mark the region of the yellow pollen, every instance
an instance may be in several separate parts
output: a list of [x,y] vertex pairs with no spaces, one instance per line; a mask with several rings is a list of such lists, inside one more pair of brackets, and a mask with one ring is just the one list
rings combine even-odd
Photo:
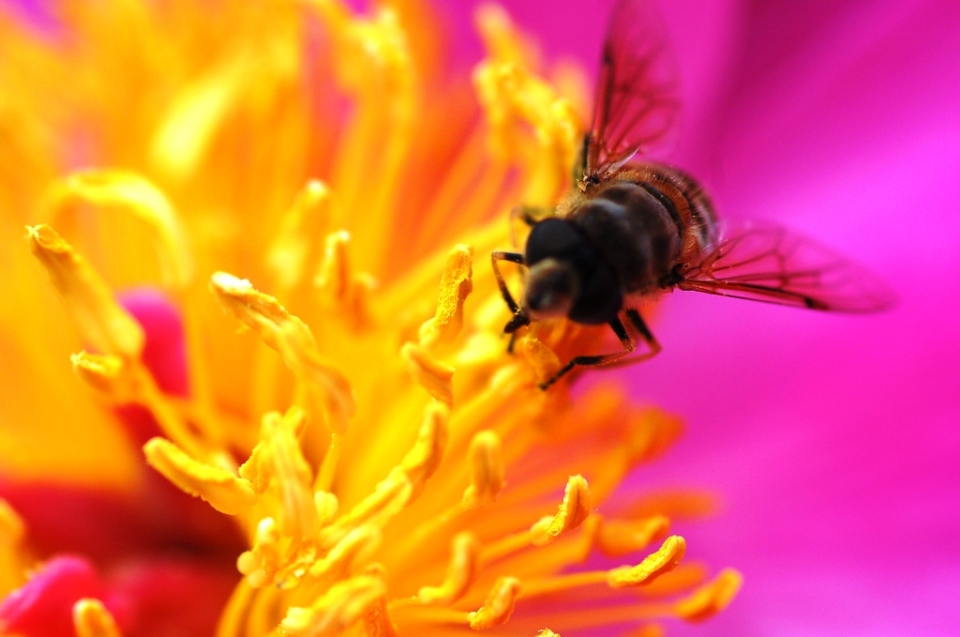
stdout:
[[121,634],[112,616],[98,599],[87,599],[78,600],[73,607],[73,615],[74,627],[78,637],[121,637]]
[[448,256],[440,284],[440,292],[435,316],[421,326],[419,336],[421,345],[430,348],[441,342],[450,342],[461,330],[463,319],[463,303],[472,290],[472,273],[473,251],[472,247],[459,245]]
[[645,558],[639,565],[632,567],[623,567],[612,570],[608,575],[608,583],[613,588],[632,586],[648,583],[661,574],[668,572],[677,567],[685,554],[686,546],[685,540],[679,536],[671,536],[664,541],[659,550]]

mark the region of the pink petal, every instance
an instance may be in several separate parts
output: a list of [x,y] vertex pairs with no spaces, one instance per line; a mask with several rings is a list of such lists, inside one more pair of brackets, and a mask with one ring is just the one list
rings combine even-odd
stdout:
[[47,562],[23,587],[6,597],[0,605],[0,631],[4,634],[16,634],[25,637],[75,637],[72,615],[73,603],[84,597],[100,598],[104,592],[103,584],[91,564],[84,558],[69,556],[59,556]]
[[182,397],[189,393],[189,384],[183,323],[179,311],[163,293],[154,288],[141,288],[123,293],[120,298],[122,304],[144,328],[146,335],[146,341],[142,356],[143,361],[152,373],[158,385],[165,393]]

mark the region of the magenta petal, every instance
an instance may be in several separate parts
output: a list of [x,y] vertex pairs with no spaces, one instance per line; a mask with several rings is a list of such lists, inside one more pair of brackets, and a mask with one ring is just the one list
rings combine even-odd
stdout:
[[166,393],[177,396],[186,396],[189,392],[189,384],[183,323],[179,311],[163,293],[153,288],[142,288],[123,293],[120,298],[121,304],[132,314],[145,330],[146,342],[141,358],[153,375],[160,389]]
[[82,557],[62,556],[51,560],[22,587],[5,598],[0,606],[0,631],[4,634],[16,634],[25,637],[75,637],[73,622],[73,604],[83,597],[101,598],[104,590],[103,585],[92,565]]
[[[141,288],[121,294],[121,303],[143,327],[145,335],[145,344],[141,357],[142,361],[150,371],[160,389],[169,395],[183,397],[189,395],[189,384],[183,323],[178,310],[160,291],[152,288]],[[115,410],[134,443],[138,446],[161,433],[152,415],[143,407],[136,405],[124,405]]]

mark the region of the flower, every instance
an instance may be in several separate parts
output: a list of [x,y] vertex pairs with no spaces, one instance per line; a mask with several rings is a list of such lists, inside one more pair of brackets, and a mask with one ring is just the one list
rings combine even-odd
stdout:
[[[725,503],[703,541],[711,558],[735,552],[748,584],[730,611],[698,629],[698,634],[955,635],[960,629],[955,603],[960,562],[954,548],[960,532],[958,401],[960,339],[957,330],[960,185],[955,173],[960,161],[960,91],[951,79],[960,63],[959,6],[949,2],[822,2],[780,3],[686,0],[660,3],[679,58],[685,112],[680,149],[670,159],[702,180],[716,202],[719,216],[763,219],[788,226],[835,248],[883,275],[900,299],[891,311],[869,316],[817,314],[682,293],[666,298],[652,327],[665,349],[656,359],[620,372],[637,397],[650,397],[682,414],[692,433],[654,472],[641,472],[642,486],[717,481]],[[587,60],[596,53],[605,6],[595,13],[555,11],[543,45],[548,52],[576,51]],[[520,2],[514,9],[520,24],[532,24],[537,17]]]
[[[10,263],[2,321],[8,371],[2,385],[11,429],[2,440],[3,593],[0,630],[21,635],[441,635],[507,625],[518,635],[629,629],[657,635],[662,619],[704,620],[726,607],[740,589],[740,574],[683,561],[687,541],[671,532],[671,519],[703,511],[699,493],[610,495],[634,468],[660,456],[679,436],[678,420],[660,409],[634,405],[617,386],[598,387],[571,400],[567,381],[544,393],[536,387],[576,352],[601,340],[596,330],[546,322],[517,339],[512,356],[500,331],[508,316],[485,256],[509,242],[508,210],[518,201],[549,206],[566,190],[584,113],[581,74],[563,67],[550,82],[503,11],[487,6],[477,19],[488,51],[468,86],[442,81],[436,28],[422,6],[408,1],[358,17],[336,0],[217,4],[216,8],[120,1],[103,4],[60,2],[54,23],[31,27],[4,17],[0,45],[7,52],[0,126],[13,149],[0,169],[2,208],[22,217],[4,222],[2,253]],[[49,287],[23,245],[22,225],[32,254],[53,281]]]

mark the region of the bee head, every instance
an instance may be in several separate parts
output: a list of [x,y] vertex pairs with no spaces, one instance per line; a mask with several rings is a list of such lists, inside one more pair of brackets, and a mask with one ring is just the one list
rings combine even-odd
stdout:
[[[529,269],[519,316],[525,321],[564,316],[576,322],[586,324],[602,324],[614,319],[622,306],[623,296],[619,279],[616,273],[605,261],[596,247],[589,241],[570,219],[548,218],[536,224],[528,237],[524,259]],[[510,323],[513,331],[521,325]]]
[[523,312],[533,320],[567,316],[578,297],[580,286],[579,276],[573,267],[563,259],[546,258],[533,265],[529,270],[523,298]]

